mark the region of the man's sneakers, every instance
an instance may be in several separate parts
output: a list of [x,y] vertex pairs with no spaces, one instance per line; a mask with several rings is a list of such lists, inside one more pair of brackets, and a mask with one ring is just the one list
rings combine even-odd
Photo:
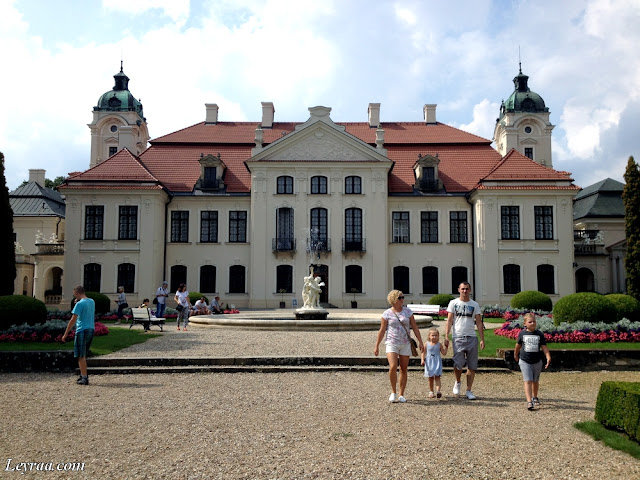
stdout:
[[466,393],[466,395],[467,399],[472,400],[476,400],[477,397],[473,394],[471,390],[467,390]]
[[389,397],[389,402],[393,403],[397,403],[398,401],[398,395],[395,393],[391,393]]
[[79,385],[89,385],[89,381],[88,376],[86,377],[81,376],[77,379],[76,383]]
[[454,395],[458,395],[460,394],[460,390],[461,384],[460,382],[455,382],[453,388],[453,393]]

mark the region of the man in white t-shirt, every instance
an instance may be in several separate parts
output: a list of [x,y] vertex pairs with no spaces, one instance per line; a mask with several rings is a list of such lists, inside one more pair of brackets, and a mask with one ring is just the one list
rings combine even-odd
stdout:
[[480,348],[485,349],[484,334],[479,304],[470,299],[471,287],[467,281],[460,283],[458,290],[460,297],[451,301],[447,308],[448,314],[445,333],[444,346],[449,347],[449,334],[453,333],[453,357],[455,381],[452,394],[456,395],[460,393],[462,369],[466,366],[467,370],[466,376],[467,384],[466,397],[470,400],[475,400],[476,396],[472,392],[472,387],[476,371],[478,367],[478,339],[476,335],[476,326],[480,336]]

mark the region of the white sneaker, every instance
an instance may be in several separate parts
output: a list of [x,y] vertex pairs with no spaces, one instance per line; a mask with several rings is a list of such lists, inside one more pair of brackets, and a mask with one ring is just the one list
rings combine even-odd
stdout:
[[461,384],[460,382],[455,382],[453,388],[453,393],[454,395],[458,395],[460,394],[460,390]]
[[398,397],[396,393],[391,393],[389,397],[389,402],[394,403],[398,402]]
[[467,389],[466,394],[467,399],[472,400],[476,400],[477,397],[471,392],[473,391],[468,390]]
[[401,395],[402,396],[399,396],[397,401],[400,403],[406,403],[407,401],[405,397]]

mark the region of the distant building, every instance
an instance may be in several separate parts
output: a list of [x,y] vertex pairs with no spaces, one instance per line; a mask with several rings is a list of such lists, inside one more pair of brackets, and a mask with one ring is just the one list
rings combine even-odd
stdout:
[[515,90],[501,107],[494,134],[497,151],[488,140],[436,121],[436,104],[425,104],[423,119],[385,123],[379,103],[369,103],[365,122],[334,122],[327,107],[310,107],[305,122],[276,122],[273,102],[262,102],[262,119],[248,122],[219,121],[217,104],[206,104],[204,121],[150,141],[150,147],[144,150],[148,136],[142,109],[130,93],[121,69],[114,90],[101,96],[93,114],[90,169],[70,176],[60,190],[67,198],[64,291],[68,298],[75,283],[114,296],[119,285],[124,286],[131,304],[151,295],[163,279],[169,279],[171,291],[184,281],[189,290],[222,297],[223,302],[246,308],[277,307],[282,298],[289,307],[293,299],[301,299],[302,278],[313,268],[326,284],[320,302],[345,308],[355,299],[360,307],[383,307],[390,289],[402,289],[409,302],[427,302],[435,293],[454,293],[461,280],[471,281],[477,302],[506,304],[520,290],[541,290],[555,300],[574,291],[573,197],[578,190],[568,173],[552,170],[550,112],[539,95],[531,91],[521,70],[514,80]]
[[57,191],[45,187],[45,170],[32,168],[29,172],[29,181],[9,194],[10,204],[13,211],[13,227],[16,245],[16,260],[17,274],[13,293],[33,296],[49,304],[59,304],[62,297],[62,281],[64,262],[65,217],[65,201]]

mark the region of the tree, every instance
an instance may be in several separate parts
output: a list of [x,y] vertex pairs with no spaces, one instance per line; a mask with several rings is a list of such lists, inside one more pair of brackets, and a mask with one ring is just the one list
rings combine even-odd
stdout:
[[0,295],[12,295],[14,292],[14,284],[16,276],[15,254],[15,250],[13,226],[13,212],[11,208],[9,197],[9,192],[6,183],[4,159],[4,155],[0,151],[0,224],[2,227],[0,234],[0,269],[3,273],[0,277]]
[[637,164],[632,156],[629,158],[624,177],[626,184],[624,188],[622,197],[625,209],[625,231],[627,243],[627,252],[625,258],[625,266],[627,281],[627,293],[640,301],[640,172]]
[[[47,188],[57,191],[58,187],[64,182],[66,178],[62,176],[59,176],[52,180],[45,178],[45,183],[44,187]],[[20,187],[26,185],[29,181],[25,180],[18,186]]]

